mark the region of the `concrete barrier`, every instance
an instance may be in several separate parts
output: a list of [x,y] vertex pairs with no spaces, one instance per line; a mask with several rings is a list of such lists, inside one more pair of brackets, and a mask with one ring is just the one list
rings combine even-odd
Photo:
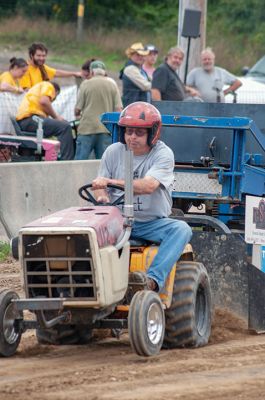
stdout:
[[33,220],[67,207],[78,205],[83,205],[86,203],[78,196],[78,191],[79,187],[93,180],[96,176],[99,164],[99,160],[88,160],[84,161],[44,162],[0,164],[0,222],[3,226],[7,237],[11,237],[16,236],[20,228],[27,223]]

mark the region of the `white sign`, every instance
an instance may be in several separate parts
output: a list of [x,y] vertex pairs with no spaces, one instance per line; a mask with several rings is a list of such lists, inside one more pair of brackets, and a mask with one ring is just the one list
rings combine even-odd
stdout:
[[250,196],[246,196],[246,204],[245,227],[245,242],[253,244],[265,245],[265,198],[259,197]]

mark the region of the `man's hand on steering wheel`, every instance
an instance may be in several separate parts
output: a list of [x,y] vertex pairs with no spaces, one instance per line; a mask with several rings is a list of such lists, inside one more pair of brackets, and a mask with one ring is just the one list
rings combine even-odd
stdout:
[[[98,179],[103,180],[97,184],[100,185],[99,191],[101,189],[105,189],[108,187],[112,188],[117,189],[123,192],[115,201],[111,202],[110,201],[107,195],[104,195],[98,196],[97,200],[91,193],[90,193],[88,189],[92,189],[94,190],[94,184],[88,184],[81,187],[78,192],[81,198],[89,202],[91,202],[95,205],[110,205],[115,206],[119,204],[124,204],[124,188],[120,186],[109,183],[106,183],[105,179],[108,181],[111,181],[107,178],[97,178]],[[102,185],[106,185],[107,186],[102,186]],[[98,190],[97,187],[95,190]]]
[[95,190],[106,189],[108,184],[111,184],[111,179],[103,177],[98,177],[92,181],[92,186],[93,190]]
[[97,202],[99,203],[103,203],[105,204],[110,203],[110,200],[108,196],[98,196],[97,198]]

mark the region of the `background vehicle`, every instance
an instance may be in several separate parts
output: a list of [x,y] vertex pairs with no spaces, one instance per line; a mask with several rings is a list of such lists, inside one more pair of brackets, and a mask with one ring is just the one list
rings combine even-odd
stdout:
[[249,78],[256,81],[261,83],[265,83],[265,56],[264,56],[254,64],[255,65],[250,68],[248,67],[244,67],[242,70],[243,75],[247,78]]
[[[264,83],[262,83],[250,77],[244,76],[246,77],[239,77],[240,81],[242,82],[242,86],[236,90],[236,101],[237,103],[246,104],[251,104],[249,103],[258,104],[264,104],[265,102],[265,96]],[[225,98],[226,103],[233,103],[234,98],[232,94],[228,94]]]

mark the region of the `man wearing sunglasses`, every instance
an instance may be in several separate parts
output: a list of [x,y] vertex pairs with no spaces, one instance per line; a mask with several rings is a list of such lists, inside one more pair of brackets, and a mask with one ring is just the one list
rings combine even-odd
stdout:
[[147,288],[158,292],[163,288],[167,277],[173,266],[180,256],[185,246],[189,241],[192,235],[191,228],[183,221],[174,220],[168,217],[171,213],[172,202],[171,195],[174,178],[173,172],[174,166],[174,156],[171,149],[159,140],[161,128],[161,116],[159,112],[153,105],[143,102],[136,102],[127,106],[120,115],[118,126],[120,130],[119,143],[115,143],[108,147],[102,157],[98,176],[93,182],[93,187],[98,201],[105,202],[113,201],[120,196],[120,190],[107,188],[108,183],[124,187],[124,160],[126,147],[133,151],[133,165],[134,215],[135,219],[132,231],[131,237],[135,239],[143,239],[160,243],[158,252],[147,272]]

